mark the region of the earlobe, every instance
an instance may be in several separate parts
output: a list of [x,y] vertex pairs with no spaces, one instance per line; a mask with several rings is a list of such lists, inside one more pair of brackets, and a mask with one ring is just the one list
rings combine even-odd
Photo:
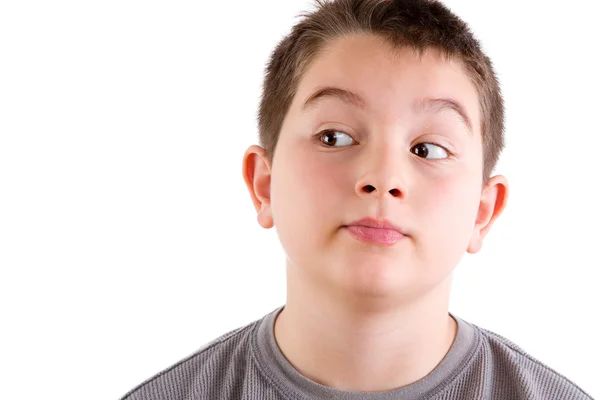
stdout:
[[481,196],[477,217],[474,228],[467,250],[467,252],[474,254],[480,250],[482,246],[484,237],[486,236],[495,221],[500,215],[506,206],[508,197],[508,183],[506,178],[500,174],[489,179],[485,185],[483,190]]
[[265,151],[262,147],[255,145],[251,145],[246,151],[243,158],[243,164],[242,173],[246,185],[257,213],[257,221],[263,228],[267,229],[274,226],[271,210],[270,201],[271,168]]

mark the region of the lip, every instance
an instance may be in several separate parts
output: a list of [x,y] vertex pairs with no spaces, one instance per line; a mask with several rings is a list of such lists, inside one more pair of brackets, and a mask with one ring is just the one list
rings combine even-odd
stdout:
[[343,226],[355,239],[366,242],[387,245],[393,245],[407,235],[403,232],[403,230],[389,221],[385,219],[364,218]]

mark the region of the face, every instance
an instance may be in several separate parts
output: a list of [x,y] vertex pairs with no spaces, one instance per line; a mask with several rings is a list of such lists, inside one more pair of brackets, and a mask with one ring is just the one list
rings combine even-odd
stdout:
[[[287,257],[287,264],[315,285],[361,296],[412,296],[429,290],[447,279],[469,245],[476,221],[482,190],[482,149],[478,95],[459,62],[446,61],[433,48],[420,57],[410,49],[394,49],[381,39],[371,35],[357,35],[337,39],[324,48],[304,74],[282,127],[270,172],[270,210],[274,224]],[[363,218],[384,219],[400,228],[403,234],[396,242],[381,243],[366,241],[353,234],[348,225]],[[305,105],[306,100],[323,88],[336,88],[325,92]]]

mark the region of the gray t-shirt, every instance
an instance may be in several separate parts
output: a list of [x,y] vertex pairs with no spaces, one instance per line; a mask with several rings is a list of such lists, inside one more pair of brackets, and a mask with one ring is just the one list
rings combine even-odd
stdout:
[[285,306],[281,306],[257,321],[223,335],[209,343],[192,355],[143,383],[124,396],[122,400],[185,400],[228,399],[261,400],[340,399],[346,400],[415,399],[441,400],[446,399],[488,399],[499,400],[538,399],[548,400],[593,399],[572,382],[527,354],[517,346],[501,336],[478,327],[450,314],[457,321],[458,329],[456,337],[449,351],[437,367],[421,380],[395,390],[382,392],[350,392],[333,389],[309,380],[296,371],[283,355],[277,345],[274,335],[274,319]]

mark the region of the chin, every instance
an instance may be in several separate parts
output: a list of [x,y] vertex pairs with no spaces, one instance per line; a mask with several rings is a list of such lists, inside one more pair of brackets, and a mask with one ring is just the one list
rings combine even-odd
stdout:
[[335,272],[336,278],[340,281],[345,283],[343,285],[354,290],[374,295],[397,291],[399,286],[401,286],[408,275],[397,261],[393,262],[389,257],[375,256],[372,255],[368,257],[357,256],[348,261],[338,264]]

